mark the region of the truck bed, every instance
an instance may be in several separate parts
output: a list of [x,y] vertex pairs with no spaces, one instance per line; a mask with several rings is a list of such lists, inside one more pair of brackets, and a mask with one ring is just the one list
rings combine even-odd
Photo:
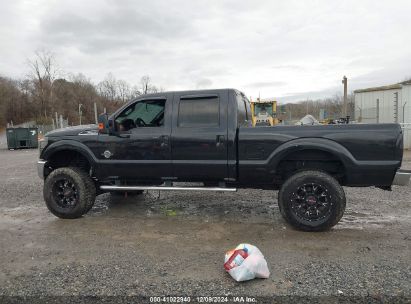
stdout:
[[[403,145],[401,127],[397,124],[350,124],[344,125],[288,126],[282,126],[251,128],[238,128],[238,172],[240,181],[258,179],[262,175],[268,174],[274,179],[279,173],[280,165],[291,161],[309,164],[310,161],[320,163],[339,162],[345,172],[342,184],[351,186],[390,185],[397,169],[401,166]],[[312,153],[313,150],[324,152]]]

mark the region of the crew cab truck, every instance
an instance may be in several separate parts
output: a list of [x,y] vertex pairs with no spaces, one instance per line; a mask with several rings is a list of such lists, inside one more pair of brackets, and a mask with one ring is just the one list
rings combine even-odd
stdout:
[[[375,124],[300,126],[272,126],[252,128],[250,104],[244,94],[234,89],[164,92],[141,96],[120,108],[113,115],[102,114],[99,119],[99,125],[82,126],[62,129],[49,132],[40,144],[39,176],[44,179],[44,198],[49,211],[61,218],[79,218],[92,208],[96,195],[103,192],[141,192],[146,189],[171,190],[235,191],[239,188],[279,189],[278,202],[280,211],[285,220],[294,227],[307,231],[322,231],[336,225],[343,215],[346,204],[346,198],[342,186],[368,187],[375,186],[389,190],[393,184],[408,184],[410,172],[400,170],[403,150],[403,136],[399,124]],[[195,187],[184,186],[187,182],[200,184]]]

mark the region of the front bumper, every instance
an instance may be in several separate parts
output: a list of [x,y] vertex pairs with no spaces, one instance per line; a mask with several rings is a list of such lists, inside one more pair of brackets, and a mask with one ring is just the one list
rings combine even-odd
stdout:
[[411,176],[411,170],[400,169],[396,172],[392,185],[407,186],[409,183]]
[[44,170],[46,162],[47,161],[41,160],[40,159],[37,163],[37,170],[38,174],[41,179],[44,179]]
[[266,122],[262,121],[264,122],[256,122],[256,126],[271,126],[270,122],[268,122],[270,121]]

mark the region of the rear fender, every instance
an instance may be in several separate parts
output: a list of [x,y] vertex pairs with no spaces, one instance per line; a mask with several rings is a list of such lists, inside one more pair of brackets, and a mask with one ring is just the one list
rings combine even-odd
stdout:
[[327,152],[333,155],[339,159],[343,164],[345,168],[350,168],[355,165],[357,161],[356,161],[351,153],[343,146],[334,141],[326,139],[320,138],[300,138],[298,139],[292,140],[285,143],[280,146],[272,152],[268,159],[268,164],[269,168],[275,169],[284,158],[291,153],[304,150],[317,150]]

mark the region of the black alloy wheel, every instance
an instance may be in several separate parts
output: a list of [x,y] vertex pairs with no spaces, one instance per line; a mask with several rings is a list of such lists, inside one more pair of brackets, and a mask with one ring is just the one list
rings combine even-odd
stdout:
[[78,218],[89,211],[92,207],[94,203],[96,195],[96,187],[94,182],[88,174],[79,168],[75,167],[64,167],[53,170],[47,177],[44,183],[43,193],[46,205],[51,212],[56,216],[61,218],[70,219]]
[[68,178],[63,178],[59,180],[54,183],[52,192],[55,200],[58,205],[62,208],[74,208],[78,201],[78,191],[74,183]]
[[322,171],[307,170],[296,173],[288,178],[281,187],[278,196],[278,203],[281,214],[288,223],[299,230],[308,231],[325,231],[337,224],[342,217],[345,210],[346,203],[346,199],[344,191],[342,187],[334,177]]
[[332,199],[330,195],[326,186],[316,183],[309,183],[301,186],[297,188],[296,192],[294,192],[290,203],[292,212],[298,217],[304,220],[311,221],[317,221],[322,219],[326,217],[331,211],[332,204]]

